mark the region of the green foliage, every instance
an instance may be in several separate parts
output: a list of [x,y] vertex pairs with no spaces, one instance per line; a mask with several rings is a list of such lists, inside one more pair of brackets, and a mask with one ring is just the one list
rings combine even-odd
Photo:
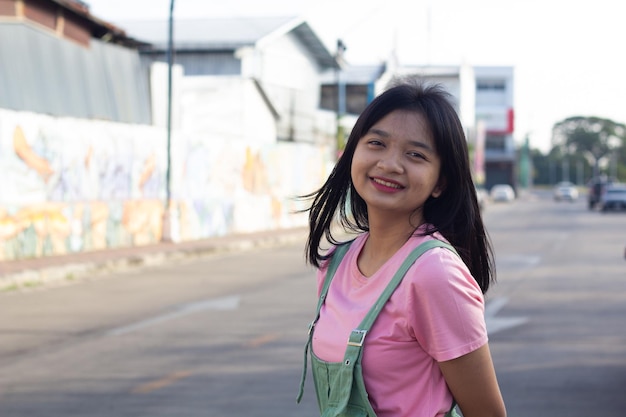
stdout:
[[626,136],[626,125],[607,119],[595,117],[588,117],[576,116],[564,120],[555,124],[553,128],[553,143],[555,148],[559,148],[562,154],[567,155],[573,155],[577,154],[587,159],[596,169],[601,160],[613,154],[613,152],[624,146],[624,139]]
[[546,156],[537,150],[531,150],[531,156],[533,167],[533,184],[551,185],[563,180],[569,180],[582,185],[592,177],[603,173],[618,180],[626,181],[626,125],[598,117],[587,117],[577,116],[568,118],[555,124],[552,131],[553,147]]
[[531,149],[530,155],[533,167],[532,176],[534,184],[550,184],[550,165],[549,156],[544,154],[536,149]]

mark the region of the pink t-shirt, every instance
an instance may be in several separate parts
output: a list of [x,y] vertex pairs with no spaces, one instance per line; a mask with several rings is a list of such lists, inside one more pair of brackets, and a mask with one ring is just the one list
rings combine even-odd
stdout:
[[[365,339],[362,359],[364,380],[371,403],[378,417],[425,417],[442,416],[450,409],[452,398],[437,363],[457,358],[473,351],[488,343],[484,315],[484,299],[480,288],[461,259],[447,248],[434,248],[423,254],[412,266],[381,312]],[[315,355],[325,361],[342,362],[349,333],[358,326],[407,256],[417,245],[433,237],[414,236],[372,276],[366,277],[360,273],[356,261],[369,234],[362,234],[354,241],[334,276],[313,335],[312,349]],[[326,271],[324,266],[318,273],[318,295],[321,290]]]

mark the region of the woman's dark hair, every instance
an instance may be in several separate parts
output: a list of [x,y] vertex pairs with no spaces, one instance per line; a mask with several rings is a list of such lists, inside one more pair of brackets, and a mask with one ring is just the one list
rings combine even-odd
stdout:
[[359,196],[351,180],[351,163],[358,141],[368,132],[371,127],[391,112],[397,110],[413,111],[422,115],[428,122],[441,163],[440,177],[445,185],[442,194],[436,198],[431,197],[424,203],[423,216],[426,224],[431,226],[423,232],[427,236],[439,231],[455,248],[485,294],[495,277],[492,248],[484,227],[470,170],[468,150],[463,127],[451,102],[451,95],[439,84],[428,85],[416,80],[404,79],[395,82],[392,86],[374,99],[360,115],[350,134],[345,149],[325,183],[318,191],[302,197],[313,201],[308,209],[310,233],[306,245],[307,262],[317,267],[329,256],[321,252],[320,245],[323,237],[331,244],[341,243],[334,238],[331,228],[336,220],[346,230],[352,232],[365,232],[369,230],[366,202]]

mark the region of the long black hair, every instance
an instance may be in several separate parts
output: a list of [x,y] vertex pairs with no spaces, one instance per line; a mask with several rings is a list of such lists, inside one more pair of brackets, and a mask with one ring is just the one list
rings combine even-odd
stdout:
[[311,206],[305,210],[309,212],[309,236],[305,247],[307,262],[317,267],[329,256],[321,251],[320,245],[323,237],[331,244],[341,244],[334,236],[331,229],[337,221],[346,230],[352,232],[367,232],[369,228],[367,205],[357,192],[351,180],[351,165],[357,143],[369,130],[372,126],[391,112],[397,110],[413,111],[422,115],[428,122],[441,163],[440,178],[445,186],[441,195],[436,198],[430,196],[423,206],[424,221],[429,226],[423,233],[429,236],[438,231],[453,245],[484,293],[488,290],[490,283],[496,280],[492,248],[483,223],[470,168],[467,144],[463,127],[451,102],[451,95],[439,84],[426,84],[416,80],[404,79],[396,81],[394,85],[375,98],[360,115],[352,130],[343,153],[326,181],[320,189],[302,197],[312,200]]

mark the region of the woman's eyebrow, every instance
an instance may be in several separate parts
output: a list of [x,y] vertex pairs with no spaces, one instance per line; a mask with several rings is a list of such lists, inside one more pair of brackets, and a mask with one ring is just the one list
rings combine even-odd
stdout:
[[390,135],[389,133],[383,130],[376,128],[372,128],[368,130],[368,133],[374,134],[385,137],[389,137]]
[[[433,152],[433,148],[428,144],[424,142],[414,140],[407,142],[410,144],[409,145],[420,148],[424,149],[430,152]],[[368,130],[368,134],[374,134],[383,137],[387,138],[391,136],[390,133],[384,130],[377,128],[372,128]]]
[[409,144],[416,147],[421,148],[422,148],[429,151],[433,151],[433,148],[429,145],[426,143],[418,141],[409,141]]

